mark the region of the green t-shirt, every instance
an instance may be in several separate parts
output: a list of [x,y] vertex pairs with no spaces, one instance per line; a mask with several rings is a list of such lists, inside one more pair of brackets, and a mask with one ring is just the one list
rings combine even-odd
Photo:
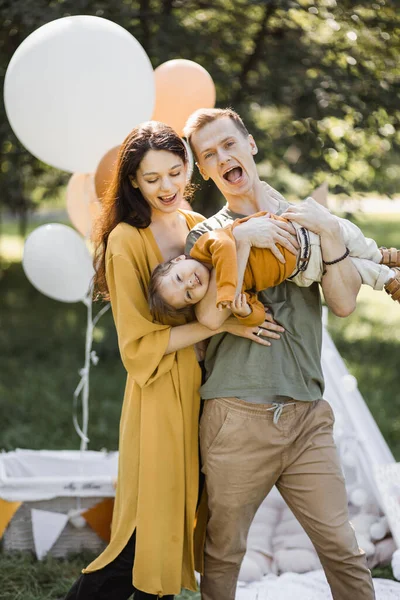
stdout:
[[[200,391],[202,398],[207,399],[219,397],[238,397],[245,400],[255,397],[268,398],[272,401],[282,396],[304,401],[313,401],[323,397],[324,383],[320,357],[322,340],[321,299],[318,283],[307,287],[300,287],[289,281],[285,281],[278,286],[260,292],[258,296],[265,306],[270,308],[275,320],[286,329],[279,340],[273,340],[270,347],[260,345],[250,340],[226,333],[215,335],[211,338],[207,349],[205,363],[207,378]],[[207,231],[223,227],[244,215],[234,213],[226,206],[214,216],[197,225],[188,235],[185,252],[189,252],[197,238]],[[279,201],[278,215],[282,213],[289,204],[284,201]]]

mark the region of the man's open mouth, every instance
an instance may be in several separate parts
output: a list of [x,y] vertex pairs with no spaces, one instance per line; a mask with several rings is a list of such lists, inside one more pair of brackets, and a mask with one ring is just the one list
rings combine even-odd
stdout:
[[236,183],[241,179],[243,172],[241,167],[233,167],[227,171],[223,174],[224,179],[231,183]]

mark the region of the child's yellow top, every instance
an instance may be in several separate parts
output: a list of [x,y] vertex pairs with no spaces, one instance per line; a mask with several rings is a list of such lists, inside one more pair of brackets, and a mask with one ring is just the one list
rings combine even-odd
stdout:
[[[202,262],[212,264],[216,271],[217,295],[217,303],[234,300],[237,286],[237,256],[235,239],[232,232],[236,226],[252,218],[267,215],[274,220],[287,221],[281,217],[265,212],[260,212],[247,217],[235,220],[231,225],[205,233],[196,241],[190,253],[192,257]],[[269,249],[252,247],[250,253],[244,276],[242,289],[246,294],[248,302],[252,309],[252,313],[246,317],[238,317],[242,323],[249,326],[260,325],[265,319],[265,310],[263,304],[258,300],[257,292],[268,288],[277,286],[293,273],[296,266],[296,256],[278,244],[277,246],[284,256],[286,263],[281,263]]]
[[[182,586],[195,591],[193,536],[198,487],[198,433],[200,370],[192,346],[166,355],[164,353],[169,341],[171,327],[154,323],[148,307],[147,290],[151,273],[155,266],[163,260],[150,228],[138,229],[121,222],[110,234],[106,255],[106,274],[122,360],[127,372],[127,380],[120,424],[119,469],[110,543],[103,553],[83,571],[90,572],[106,566],[123,550],[135,528],[137,532],[133,579],[134,586],[148,593],[163,595],[180,593]],[[181,210],[187,221],[189,229],[204,219],[201,215]]]

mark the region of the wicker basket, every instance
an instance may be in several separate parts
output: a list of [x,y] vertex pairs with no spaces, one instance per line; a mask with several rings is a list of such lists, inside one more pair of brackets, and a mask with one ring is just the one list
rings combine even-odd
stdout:
[[[24,501],[10,522],[2,538],[4,552],[17,551],[30,551],[35,552],[34,542],[32,530],[31,509],[37,509],[66,514],[72,509],[88,509],[100,502],[104,498],[86,497],[81,498],[71,497],[58,497],[50,500],[36,501]],[[57,557],[64,557],[72,553],[78,553],[84,550],[100,553],[106,545],[87,524],[82,528],[78,528],[68,522],[61,534],[51,549],[48,554]]]

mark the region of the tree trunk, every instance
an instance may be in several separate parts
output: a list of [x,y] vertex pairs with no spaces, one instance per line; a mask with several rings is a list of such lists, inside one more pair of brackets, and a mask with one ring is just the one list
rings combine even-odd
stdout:
[[239,86],[233,97],[233,106],[238,105],[241,101],[243,97],[243,91],[247,84],[248,74],[256,65],[261,56],[266,35],[269,20],[278,7],[273,2],[271,4],[265,4],[264,12],[260,24],[259,30],[255,39],[253,51],[247,58],[243,64],[242,70],[239,76]]

